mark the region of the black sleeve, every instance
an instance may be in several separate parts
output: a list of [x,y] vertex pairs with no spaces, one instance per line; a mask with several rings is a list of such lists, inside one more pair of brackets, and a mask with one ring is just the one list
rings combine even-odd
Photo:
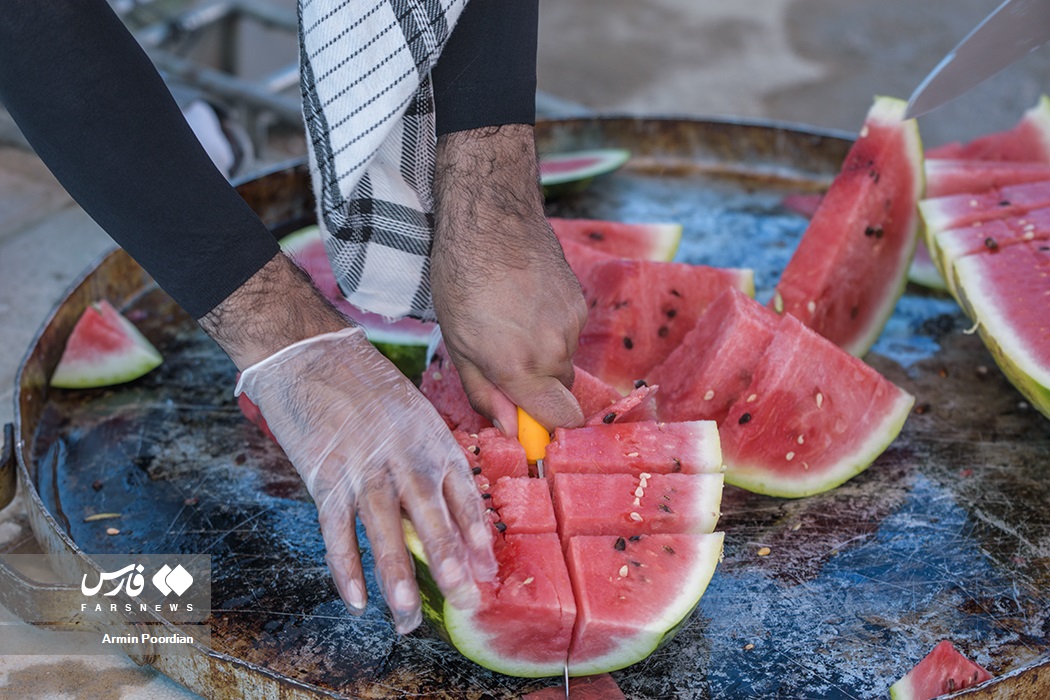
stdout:
[[7,0],[0,9],[0,99],[38,155],[87,213],[141,264],[174,299],[197,319],[206,314],[274,256],[278,249],[275,239],[216,168],[198,142],[153,65],[105,0]]
[[538,20],[538,0],[471,0],[460,17],[431,75],[434,87],[437,130],[438,135],[482,127],[509,124],[532,124],[535,120],[536,62]]

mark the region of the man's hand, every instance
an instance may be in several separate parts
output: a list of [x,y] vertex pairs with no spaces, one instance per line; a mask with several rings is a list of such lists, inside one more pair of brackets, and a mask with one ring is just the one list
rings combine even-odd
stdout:
[[371,544],[378,580],[399,632],[411,632],[421,621],[420,597],[402,535],[402,512],[411,520],[423,543],[433,574],[446,597],[456,605],[470,605],[477,599],[473,579],[487,580],[496,574],[490,530],[464,455],[439,415],[413,385],[370,345],[361,329],[354,328],[323,300],[293,263],[280,254],[201,322],[242,370],[239,388],[257,405],[317,504],[327,561],[337,588],[351,612],[362,613],[368,599],[354,522],[360,516]]
[[435,182],[436,228],[431,263],[431,278],[435,307],[448,351],[459,372],[472,406],[511,435],[516,433],[518,405],[547,427],[581,425],[584,416],[569,389],[573,380],[572,357],[586,317],[586,307],[578,281],[569,269],[556,238],[544,218],[532,126],[509,125],[448,134],[439,138]]

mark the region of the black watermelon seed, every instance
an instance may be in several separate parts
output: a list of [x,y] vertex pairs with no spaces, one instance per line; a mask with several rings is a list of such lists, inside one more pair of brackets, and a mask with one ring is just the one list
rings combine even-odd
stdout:
[[634,560],[630,560],[630,562],[633,566],[638,567],[642,567],[642,563]]
[[751,421],[752,415],[748,412],[744,412],[741,416],[739,420],[739,424],[743,425]]
[[662,503],[658,505],[658,508],[663,511],[670,514],[673,511],[665,504]]
[[673,308],[672,308],[670,309],[669,309],[665,312],[666,316],[670,319],[675,317],[677,314],[677,310]]
[[682,297],[682,294],[676,290],[671,288],[670,293],[673,295],[680,298]]
[[507,528],[506,524],[501,521],[497,521],[494,525],[498,532],[504,532]]
[[481,475],[482,471],[481,467],[473,467],[472,470],[472,474],[476,476],[477,475]]
[[658,336],[662,338],[667,336],[669,333],[669,328],[666,326],[661,326],[658,330]]
[[641,535],[633,535],[635,536],[631,536],[627,539],[632,542],[636,542],[640,540],[641,539]]
[[625,336],[623,339],[623,344],[625,348],[629,350],[633,348],[633,342],[630,337]]
[[490,493],[483,493],[482,496],[482,498],[487,500],[492,498],[492,494]]
[[637,379],[639,380],[635,380],[634,385],[635,389],[640,388],[647,386],[647,385],[646,381],[642,379]]
[[600,231],[596,230],[588,231],[588,238],[592,240],[599,241],[604,240],[604,233]]
[[625,551],[626,543],[623,537],[618,537],[614,544],[614,548],[618,551]]
[[856,319],[858,315],[859,311],[859,307],[857,306],[853,306],[850,311],[850,318],[852,319]]
[[616,412],[610,412],[603,417],[602,422],[606,424],[610,424],[614,422],[617,416]]
[[663,549],[668,553],[673,555],[675,552],[673,548],[667,545],[663,545]]
[[680,472],[682,468],[682,464],[680,459],[676,458],[672,458],[673,464],[672,471],[676,473]]
[[999,202],[999,206],[1010,206],[1010,204],[1011,204],[1009,200],[1003,200]]
[[999,246],[996,240],[991,237],[987,237],[984,241],[985,247],[990,250],[998,250]]

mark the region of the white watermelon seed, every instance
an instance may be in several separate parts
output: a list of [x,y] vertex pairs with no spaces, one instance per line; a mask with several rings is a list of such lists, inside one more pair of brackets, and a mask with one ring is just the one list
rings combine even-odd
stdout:
[[858,135],[862,138],[868,136],[869,132],[869,127],[865,124],[861,129]]
[[632,453],[627,453],[626,456],[631,458],[638,457],[640,453],[636,452],[630,452]]
[[619,570],[619,575],[622,579],[623,578],[627,576],[629,570],[627,565],[623,565]]
[[714,395],[714,391],[713,390],[709,390],[704,394],[704,399],[705,401],[709,401],[713,399]]
[[800,445],[804,444],[804,436],[800,434],[797,439],[797,443]]
[[443,377],[442,373],[439,371],[435,371],[432,375],[432,377],[436,380],[440,381]]
[[793,460],[795,456],[795,452],[791,451],[789,451],[785,456],[786,460],[789,461]]
[[758,556],[768,556],[771,552],[771,548],[764,546],[760,548],[756,552]]
[[533,582],[535,578],[530,576],[523,581],[523,585],[527,585]]
[[809,466],[807,462],[803,461],[802,464],[802,468],[803,466],[804,470],[808,470],[809,468]]
[[652,478],[652,475],[648,473],[643,472],[639,475],[640,479],[645,480]]
[[637,497],[633,499],[633,506],[635,507],[639,507],[640,505],[640,499],[641,498]]
[[114,527],[111,527],[106,529],[106,531],[105,531],[107,535],[114,536],[120,534],[120,530]]
[[977,199],[972,199],[968,202],[971,207],[975,207],[979,206],[979,203]]
[[746,400],[747,403],[751,403],[757,400],[757,394],[750,394]]
[[637,498],[641,498],[644,494],[644,489],[640,486],[635,490],[634,494]]
[[807,309],[810,313],[814,313],[816,309],[816,305],[815,301],[811,300],[807,303]]
[[778,314],[783,313],[784,309],[784,303],[781,295],[778,290],[775,294],[773,301],[774,305],[774,309]]
[[818,392],[815,397],[817,407],[821,409],[823,402],[824,398],[822,393]]
[[636,522],[641,522],[643,519],[641,515],[636,512],[632,511],[629,515],[630,519]]

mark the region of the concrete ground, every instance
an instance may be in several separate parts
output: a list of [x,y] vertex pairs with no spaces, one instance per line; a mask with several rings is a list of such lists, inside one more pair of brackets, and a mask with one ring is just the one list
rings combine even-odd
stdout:
[[[907,97],[929,69],[979,20],[998,5],[999,0],[957,0],[950,4],[928,0],[746,0],[542,0],[539,70],[541,90],[600,113],[765,119],[856,131],[876,93]],[[112,242],[76,205],[23,143],[9,119],[0,112],[0,329],[0,423],[12,420],[14,373],[37,328],[69,283]],[[0,657],[0,697],[89,697],[155,698],[188,696],[171,682],[125,660],[106,657],[64,657],[31,656]],[[1034,53],[949,106],[919,120],[926,144],[962,139],[1011,126],[1050,84],[1050,48]],[[18,502],[0,515],[0,548],[31,548]],[[3,633],[32,635],[32,631],[5,626]],[[284,149],[301,152],[302,146],[294,141]],[[294,61],[294,46],[287,46],[287,61]],[[272,59],[273,47],[259,47]]]

